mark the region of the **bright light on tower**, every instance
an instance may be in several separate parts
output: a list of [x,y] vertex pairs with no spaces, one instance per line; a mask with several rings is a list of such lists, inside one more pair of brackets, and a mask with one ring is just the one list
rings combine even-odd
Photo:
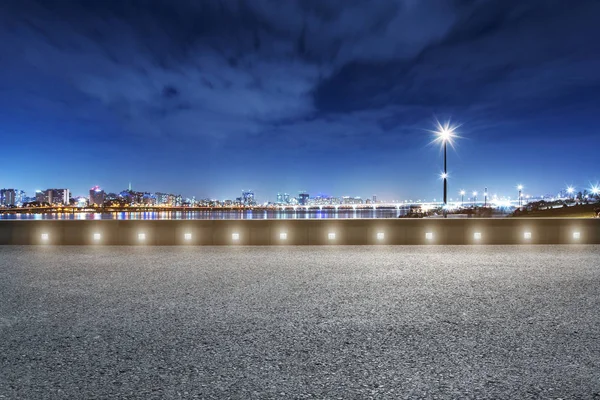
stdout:
[[454,147],[454,143],[455,139],[459,139],[461,137],[456,134],[456,130],[461,126],[459,125],[451,125],[450,121],[446,121],[443,125],[439,120],[436,120],[436,129],[431,132],[437,136],[432,143],[437,143],[442,144],[447,143]]
[[592,194],[596,195],[600,193],[600,187],[597,185],[593,185],[590,190]]
[[[439,120],[436,120],[436,130],[432,131],[436,136],[432,143],[440,143],[443,150],[444,159],[443,160],[443,172],[442,176],[443,184],[443,203],[445,208],[447,205],[447,180],[448,176],[447,171],[447,143],[454,148],[454,139],[459,137],[455,131],[459,127],[455,125],[451,125],[450,121],[446,121],[443,125]],[[444,212],[444,217],[447,217],[446,212]]]
[[475,190],[472,194],[473,196],[477,196],[478,192],[476,191]]
[[446,179],[448,176],[448,174],[446,173],[441,173],[440,178],[442,179]]
[[524,188],[523,185],[519,185],[518,184],[517,189],[520,191]]

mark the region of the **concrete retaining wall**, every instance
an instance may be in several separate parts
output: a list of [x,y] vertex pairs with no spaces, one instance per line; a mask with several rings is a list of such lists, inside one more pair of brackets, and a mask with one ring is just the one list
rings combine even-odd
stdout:
[[0,245],[34,245],[41,244],[64,245],[282,245],[353,245],[384,244],[407,245],[443,244],[600,244],[600,219],[547,219],[533,218],[527,219],[365,219],[339,220],[213,220],[115,221],[111,220],[83,221],[51,221],[0,221]]

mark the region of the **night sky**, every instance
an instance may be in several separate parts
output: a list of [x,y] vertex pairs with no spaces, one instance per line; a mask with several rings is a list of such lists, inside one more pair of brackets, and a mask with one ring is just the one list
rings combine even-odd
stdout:
[[125,189],[131,180],[134,190],[172,192],[192,197],[235,198],[243,188],[255,190],[258,201],[274,200],[277,192],[362,196],[377,194],[379,199],[441,198],[442,155],[438,146],[430,145],[436,118],[461,123],[457,147],[448,153],[449,197],[456,197],[460,188],[517,196],[516,184],[523,184],[528,195],[553,194],[571,184],[581,191],[599,180],[600,118],[600,2],[595,0],[391,0],[107,1],[49,1],[5,0],[0,6],[0,132],[2,153],[0,186],[27,190],[65,187],[82,196],[95,184],[113,192]]

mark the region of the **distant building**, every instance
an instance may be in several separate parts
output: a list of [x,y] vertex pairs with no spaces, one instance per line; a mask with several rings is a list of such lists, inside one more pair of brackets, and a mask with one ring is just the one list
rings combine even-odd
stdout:
[[255,196],[253,191],[242,191],[242,204],[246,206],[252,206],[256,204],[255,200]]
[[283,196],[283,202],[287,204],[291,203],[290,202],[290,195],[288,193],[284,193]]
[[35,201],[39,203],[49,203],[49,201],[47,195],[45,191],[37,190],[35,196]]
[[94,186],[96,187],[91,188],[89,192],[89,205],[94,206],[103,206],[105,202],[106,198],[105,192],[98,186]]
[[283,202],[283,195],[281,193],[277,193],[276,204],[282,204]]
[[309,199],[309,194],[304,192],[300,192],[298,198],[298,204],[303,205],[308,205]]
[[345,204],[363,204],[363,200],[359,197],[342,196],[342,203]]
[[70,193],[69,189],[47,189],[44,191],[36,190],[36,201],[40,203],[47,203],[57,205],[70,205]]
[[28,198],[23,190],[16,190],[15,195],[15,204],[19,206],[21,206],[25,203],[29,201]]
[[0,192],[0,205],[7,206],[12,206],[16,205],[17,201],[16,199],[17,191],[18,190],[12,189],[1,189]]
[[378,196],[374,195],[372,197],[372,203],[376,203],[377,201],[377,197]]

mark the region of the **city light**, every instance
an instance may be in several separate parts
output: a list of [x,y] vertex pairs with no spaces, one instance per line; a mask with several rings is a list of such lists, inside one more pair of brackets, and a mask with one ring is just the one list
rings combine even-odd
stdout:
[[572,195],[574,193],[575,189],[574,187],[570,186],[566,188],[566,190],[569,195]]
[[593,195],[597,195],[600,194],[600,187],[597,185],[592,185],[591,189],[590,190]]

